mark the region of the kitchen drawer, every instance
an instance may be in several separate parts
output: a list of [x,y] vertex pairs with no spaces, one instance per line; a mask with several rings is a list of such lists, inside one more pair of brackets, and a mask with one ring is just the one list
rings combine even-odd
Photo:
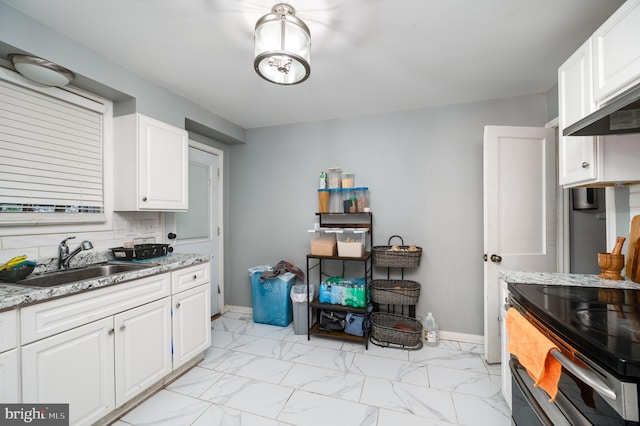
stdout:
[[172,290],[172,294],[176,294],[180,292],[202,284],[210,282],[210,265],[208,261],[204,263],[171,272]]
[[104,288],[25,307],[21,311],[21,341],[23,345],[88,323],[144,304],[170,295],[170,273],[164,273]]
[[17,309],[10,310],[0,313],[0,353],[17,347]]

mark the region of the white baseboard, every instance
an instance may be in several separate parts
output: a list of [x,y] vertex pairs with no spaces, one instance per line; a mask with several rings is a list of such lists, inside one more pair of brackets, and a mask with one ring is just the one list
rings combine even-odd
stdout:
[[480,335],[476,335],[454,332],[440,331],[439,336],[441,339],[476,344],[484,344],[484,336]]

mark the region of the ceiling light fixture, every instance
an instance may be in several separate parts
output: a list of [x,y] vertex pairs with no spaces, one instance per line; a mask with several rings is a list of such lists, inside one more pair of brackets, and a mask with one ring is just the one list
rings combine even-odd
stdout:
[[261,77],[273,83],[284,85],[294,85],[304,81],[310,76],[310,53],[311,41],[309,28],[302,20],[296,17],[294,8],[287,4],[275,4],[270,13],[263,16],[256,22],[254,42],[255,51],[254,68]]
[[75,77],[74,73],[67,69],[49,61],[33,56],[18,54],[11,54],[7,56],[17,71],[26,78],[47,86],[64,86],[71,82]]

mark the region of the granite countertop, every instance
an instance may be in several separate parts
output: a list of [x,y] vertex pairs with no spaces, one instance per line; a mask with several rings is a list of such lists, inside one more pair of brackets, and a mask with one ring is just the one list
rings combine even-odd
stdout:
[[525,283],[545,285],[558,285],[573,286],[594,287],[624,289],[640,289],[640,284],[634,282],[626,278],[623,280],[606,280],[592,274],[572,274],[554,273],[532,272],[500,271],[500,278],[508,283]]
[[[67,296],[85,291],[117,284],[127,281],[153,275],[209,261],[209,256],[193,254],[182,254],[172,253],[166,256],[144,260],[135,263],[149,263],[151,267],[123,273],[50,287],[30,287],[8,283],[0,282],[0,311],[50,299]],[[104,261],[114,261],[113,258],[95,256],[86,259],[84,264],[97,263]],[[73,266],[84,266],[82,264]]]

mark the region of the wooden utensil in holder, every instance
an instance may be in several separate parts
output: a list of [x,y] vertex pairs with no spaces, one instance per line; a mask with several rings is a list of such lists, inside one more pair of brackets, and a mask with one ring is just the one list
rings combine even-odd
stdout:
[[612,280],[624,280],[624,277],[620,273],[624,266],[624,256],[621,252],[625,239],[624,237],[618,237],[615,245],[611,253],[598,253],[598,265],[600,266],[601,270],[600,278]]

